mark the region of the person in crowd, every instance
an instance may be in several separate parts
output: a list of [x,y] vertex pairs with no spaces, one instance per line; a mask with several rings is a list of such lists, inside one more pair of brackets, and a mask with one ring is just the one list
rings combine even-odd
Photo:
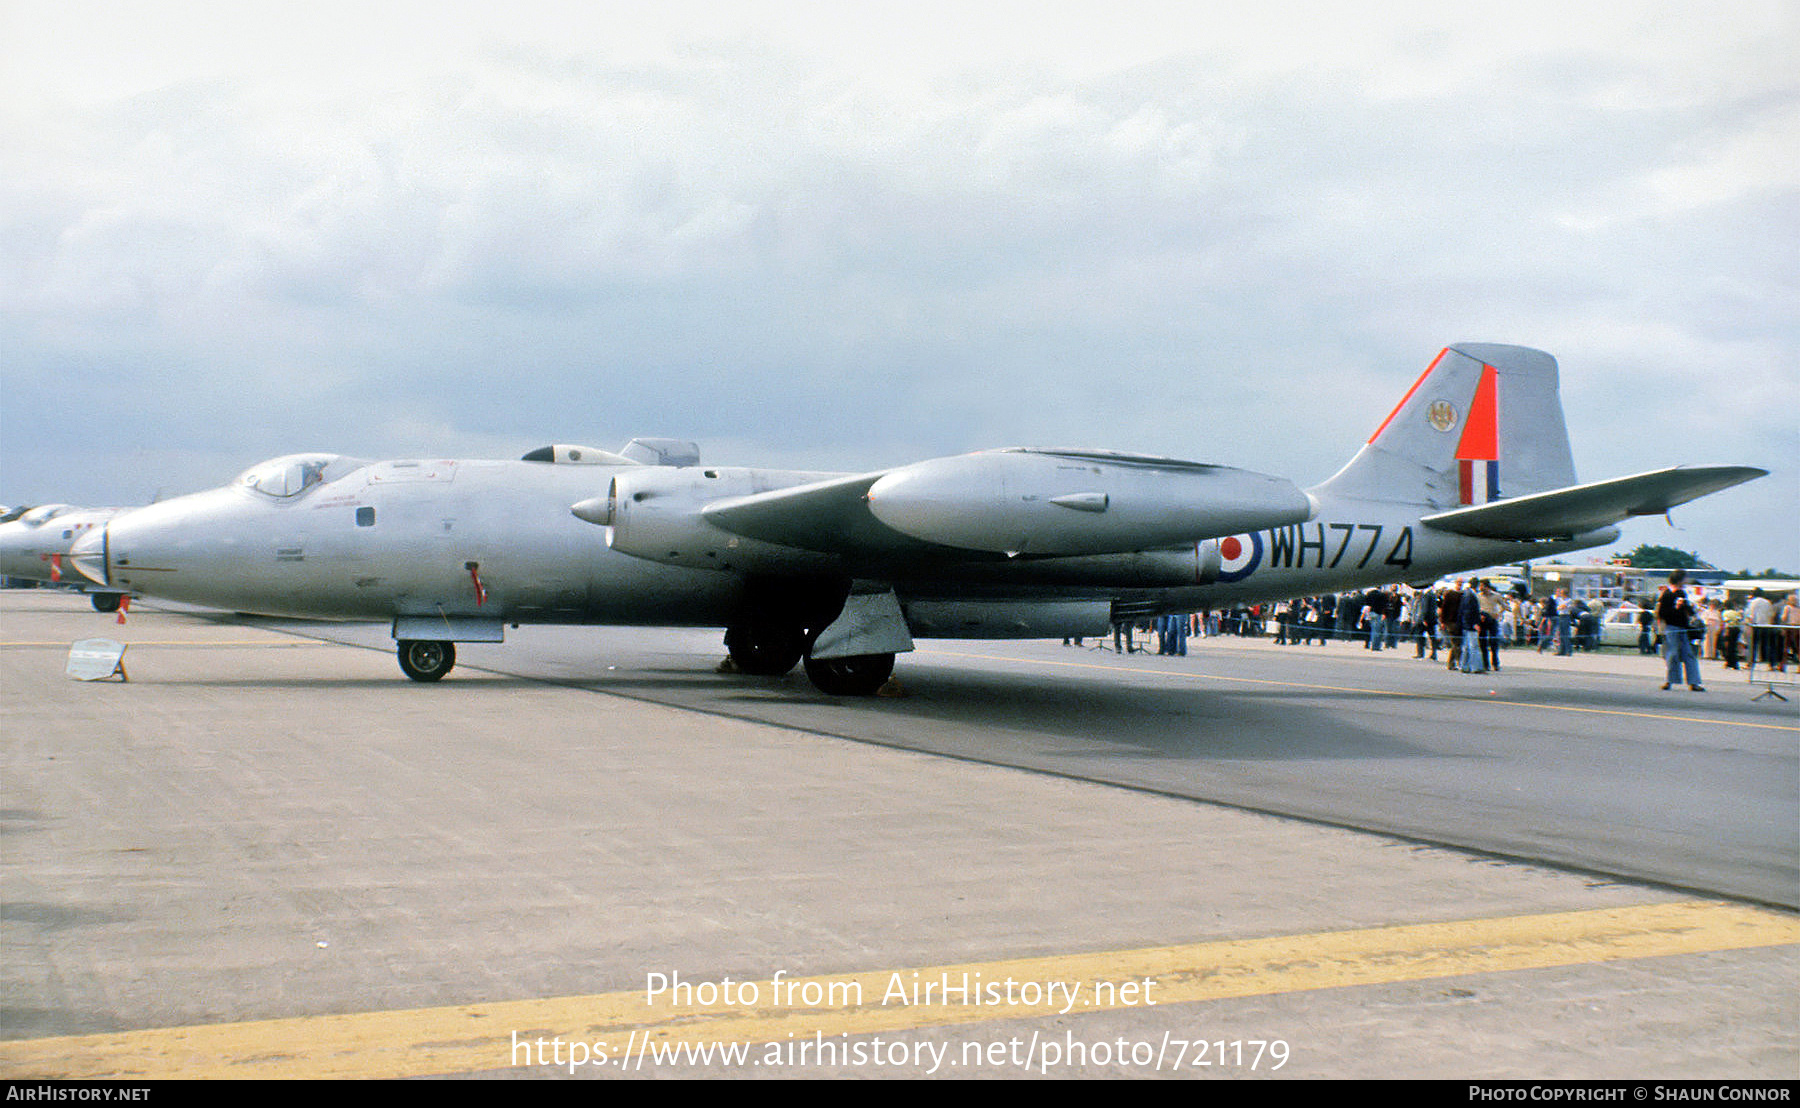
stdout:
[[1701,659],[1708,661],[1718,661],[1720,656],[1720,638],[1723,628],[1723,622],[1720,602],[1709,599],[1702,602],[1699,614],[1704,623],[1705,629]]
[[1335,637],[1341,639],[1353,639],[1357,633],[1359,616],[1363,605],[1360,595],[1356,593],[1346,593],[1338,595],[1335,629]]
[[1115,653],[1124,654],[1132,652],[1135,648],[1133,640],[1133,623],[1129,620],[1118,620],[1113,624],[1114,640]]
[[1566,586],[1556,590],[1555,632],[1556,638],[1556,652],[1558,656],[1571,656],[1574,651],[1574,623],[1577,613],[1569,594],[1569,590]]
[[1752,668],[1759,664],[1770,666],[1775,665],[1775,648],[1779,632],[1772,626],[1775,622],[1775,610],[1771,601],[1762,589],[1756,589],[1746,608],[1743,624],[1750,629],[1751,641],[1751,660]]
[[1555,624],[1559,608],[1556,595],[1543,598],[1538,607],[1539,631],[1537,651],[1541,653],[1554,643]]
[[1654,628],[1656,619],[1652,604],[1646,601],[1636,617],[1639,632],[1638,639],[1639,654],[1648,655],[1656,653]]
[[1576,649],[1586,652],[1596,649],[1598,640],[1598,621],[1584,599],[1578,597],[1571,599],[1565,599],[1564,604],[1570,611],[1570,620],[1573,649],[1564,653],[1571,653]]
[[[1657,602],[1657,616],[1663,627],[1667,673],[1662,689],[1667,691],[1684,677],[1691,691],[1704,692],[1693,644],[1697,615],[1685,588],[1686,572],[1679,569],[1670,574],[1668,586],[1662,590]],[[1704,633],[1703,623],[1700,633]]]
[[1490,581],[1481,580],[1477,592],[1477,601],[1480,614],[1478,627],[1482,661],[1485,669],[1497,672],[1500,668],[1499,658],[1500,630],[1499,618],[1502,610],[1501,598],[1493,588]]
[[1424,658],[1428,646],[1430,651],[1430,660],[1434,662],[1438,660],[1439,643],[1437,638],[1438,630],[1438,596],[1434,589],[1421,590],[1417,596],[1418,612],[1415,627],[1418,639],[1416,658]]
[[1726,669],[1740,670],[1740,653],[1744,615],[1742,609],[1735,605],[1727,604],[1722,612],[1721,650]]
[[1291,618],[1295,621],[1290,636],[1291,641],[1304,645],[1310,644],[1315,632],[1317,616],[1313,597],[1306,597],[1295,601],[1292,607]]
[[1447,648],[1446,668],[1453,671],[1458,669],[1461,652],[1461,599],[1462,581],[1458,580],[1453,587],[1447,587],[1441,593],[1439,599],[1439,629]]
[[1472,579],[1460,592],[1458,601],[1459,613],[1459,625],[1462,633],[1461,672],[1468,674],[1486,672],[1482,656],[1481,633],[1481,612],[1479,596],[1475,583]]
[[1777,668],[1785,672],[1789,660],[1800,663],[1800,591],[1788,595],[1777,620],[1782,626],[1781,653]]
[[1365,594],[1362,612],[1362,625],[1367,633],[1365,648],[1377,652],[1381,650],[1387,638],[1387,624],[1386,593],[1377,589],[1372,589]]

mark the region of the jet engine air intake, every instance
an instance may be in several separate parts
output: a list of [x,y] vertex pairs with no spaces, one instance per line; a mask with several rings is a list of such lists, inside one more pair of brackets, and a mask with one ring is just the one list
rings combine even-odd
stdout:
[[617,474],[611,481],[607,497],[582,501],[570,509],[580,519],[606,527],[607,542],[612,550],[662,564],[743,572],[772,572],[815,571],[833,564],[829,556],[738,535],[715,526],[703,516],[702,509],[722,496],[743,495],[754,491],[754,476],[749,470],[711,469],[700,471],[688,467],[644,466]]

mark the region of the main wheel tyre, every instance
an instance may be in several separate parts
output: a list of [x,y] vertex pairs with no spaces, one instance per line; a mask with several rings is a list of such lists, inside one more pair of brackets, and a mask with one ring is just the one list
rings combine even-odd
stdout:
[[95,611],[103,613],[112,613],[118,611],[121,605],[122,595],[117,593],[109,593],[98,592],[90,594],[90,601]]
[[896,661],[893,653],[876,654],[825,659],[806,658],[805,668],[809,678],[820,691],[836,696],[870,696],[875,694],[891,676]]
[[738,624],[727,629],[725,643],[731,659],[740,673],[756,676],[781,676],[792,670],[804,654],[805,644],[804,632],[798,627],[784,627],[767,624]]
[[399,642],[397,654],[400,667],[407,676],[415,681],[430,682],[439,680],[449,673],[455,662],[455,648],[453,642],[425,640],[408,640]]

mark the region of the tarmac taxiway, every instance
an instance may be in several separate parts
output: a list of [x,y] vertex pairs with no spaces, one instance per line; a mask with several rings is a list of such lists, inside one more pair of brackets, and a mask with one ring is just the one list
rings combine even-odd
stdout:
[[[0,1074],[8,1077],[837,1075],[1794,1078],[1800,1071],[1800,922],[1788,906],[1800,856],[1800,725],[1791,709],[1708,675],[1710,693],[1660,697],[1639,672],[1577,662],[1519,663],[1504,686],[1350,648],[1195,643],[1189,659],[1105,655],[1047,644],[929,644],[901,664],[907,699],[832,702],[803,683],[717,676],[717,633],[526,627],[433,687],[400,678],[383,631],[237,620],[138,606],[121,628],[66,593],[0,592]],[[129,642],[130,682],[72,682],[62,673],[70,642],[99,634]],[[745,1045],[743,1059],[660,1054],[679,1043]],[[645,998],[658,976],[698,987],[682,1004]],[[1016,986],[995,1003],[967,1003],[956,983]],[[916,1004],[886,994],[893,981],[952,989]]]

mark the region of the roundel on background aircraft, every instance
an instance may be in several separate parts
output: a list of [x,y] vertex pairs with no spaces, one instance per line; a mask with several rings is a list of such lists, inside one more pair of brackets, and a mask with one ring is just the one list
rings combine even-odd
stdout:
[[1240,581],[1247,577],[1259,566],[1263,553],[1263,546],[1260,533],[1252,533],[1227,537],[1218,541],[1218,550],[1220,561],[1218,580],[1226,583]]

